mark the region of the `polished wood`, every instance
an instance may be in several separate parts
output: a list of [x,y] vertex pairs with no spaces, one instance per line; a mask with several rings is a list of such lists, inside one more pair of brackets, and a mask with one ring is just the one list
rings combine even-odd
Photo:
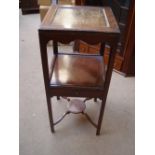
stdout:
[[104,3],[102,1],[104,0],[85,0],[85,3],[83,3],[87,6],[100,6]]
[[36,0],[21,0],[21,6],[22,14],[38,13],[39,13],[39,8],[38,1]]
[[[107,96],[111,78],[114,61],[119,35],[119,29],[115,18],[113,14],[111,9],[107,7],[92,7],[70,6],[65,6],[55,5],[51,6],[39,29],[40,48],[44,80],[47,100],[50,123],[51,127],[51,131],[54,132],[54,125],[52,114],[52,110],[50,98],[54,96],[73,97],[100,98],[102,101],[98,121],[96,126],[97,128],[96,134],[99,135],[100,133],[101,127],[105,106]],[[69,54],[59,53],[58,48],[58,42],[64,43],[68,43],[77,39],[82,40],[90,44],[97,44],[101,43],[102,45],[99,53],[90,55],[86,54],[73,53]],[[53,40],[54,45],[53,50],[54,57],[50,67],[48,69],[47,45],[50,40]],[[109,59],[106,67],[104,64],[103,55],[105,50],[105,46],[104,46],[107,42],[110,47],[109,54]],[[87,16],[89,20],[85,19]],[[89,14],[92,16],[88,17],[88,15]],[[70,16],[69,12],[72,14]],[[94,14],[90,13],[93,12]]]
[[119,28],[115,19],[113,15],[112,10],[108,7],[102,8],[104,7],[91,7],[71,6],[65,6],[52,5],[46,15],[42,23],[40,28],[43,30],[68,30],[71,32],[73,31],[77,32],[82,30],[83,31],[90,32],[88,31],[100,32],[119,33]]
[[133,0],[103,0],[104,5],[107,5],[111,7],[118,22],[118,23],[120,30],[120,36],[118,46],[118,51],[119,55],[123,57],[124,51],[124,47],[125,43],[126,35],[128,32],[128,26],[127,22],[129,21],[130,7],[134,7],[132,5],[132,1],[135,1]]
[[[74,47],[74,51],[76,52],[90,54],[96,54],[100,52],[101,44],[93,45],[87,44],[87,43],[80,40],[77,40],[75,43]],[[123,63],[123,58],[117,53],[116,53],[114,65],[114,69],[117,69],[115,70],[120,71]],[[105,50],[103,51],[104,53],[103,55],[104,59],[104,63],[107,64],[108,64],[109,56],[109,52],[110,50],[108,46],[105,46]]]
[[84,5],[85,4],[85,0],[75,0],[75,5]]
[[127,32],[125,41],[124,50],[124,61],[123,65],[122,70],[125,74],[127,76],[131,76],[135,75],[135,4],[134,0],[132,0],[131,3],[130,9],[129,12],[129,19],[127,23],[128,28],[128,32]]
[[[117,54],[116,54],[114,66],[115,70],[120,73],[127,76],[134,75],[135,73],[135,57],[134,55],[135,51],[135,47],[134,30],[134,20],[133,16],[135,8],[135,0],[122,0],[124,1],[116,0],[103,0],[103,5],[106,6],[110,6],[112,9],[117,20],[120,30],[120,36],[117,48]],[[74,50],[77,51],[84,53],[98,53],[99,49],[100,49],[100,45],[95,45],[93,46],[85,43],[81,41],[76,41],[75,43]],[[106,49],[104,59],[105,59],[105,63],[108,62],[109,54]],[[92,4],[90,4],[96,6],[96,1],[92,1]],[[86,2],[85,5],[88,5]]]
[[105,75],[105,69],[103,61],[102,56],[88,56],[70,55],[64,54],[66,55],[58,55],[55,63],[54,68],[53,74],[51,80],[51,85],[69,85],[80,86],[95,87],[95,86],[99,87],[99,86],[103,87]]

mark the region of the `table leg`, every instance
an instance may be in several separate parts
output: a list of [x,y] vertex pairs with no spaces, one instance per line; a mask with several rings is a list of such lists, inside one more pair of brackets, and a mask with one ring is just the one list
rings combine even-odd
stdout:
[[53,50],[54,54],[58,54],[58,42],[57,41],[53,41]]
[[57,100],[60,100],[60,96],[57,96]]
[[50,97],[47,96],[47,100],[48,114],[50,123],[51,131],[52,133],[56,132],[54,130],[53,117],[52,109],[52,105]]
[[97,128],[96,135],[100,135],[100,132],[103,118],[104,111],[105,107],[106,100],[104,97],[102,100],[102,104],[101,104],[99,117],[98,122]]

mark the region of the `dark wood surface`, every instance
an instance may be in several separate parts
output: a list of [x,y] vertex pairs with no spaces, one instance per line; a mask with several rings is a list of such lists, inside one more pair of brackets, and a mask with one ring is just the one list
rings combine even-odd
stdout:
[[[87,44],[87,43],[80,40],[76,40],[78,41],[75,41],[74,47],[74,51],[76,52],[90,54],[95,54],[99,53],[101,45],[102,44],[93,45]],[[121,70],[123,59],[118,53],[116,53],[114,65],[114,68],[117,70]],[[105,52],[103,59],[104,57],[104,63],[107,64],[108,64],[109,56],[109,52],[110,50],[108,46],[107,45],[104,52]]]
[[[110,6],[113,11],[118,23],[120,30],[120,36],[117,48],[117,53],[115,59],[114,68],[120,73],[127,76],[132,75],[132,77],[135,73],[135,65],[134,67],[135,60],[134,53],[135,49],[134,28],[134,19],[132,16],[134,13],[135,6],[134,5],[135,1],[133,0],[103,0],[103,5],[108,6]],[[86,42],[80,41],[76,41],[75,44],[74,50],[77,51],[79,51],[81,53],[98,53],[100,46],[99,44],[94,46],[84,43]],[[105,62],[106,63],[108,62],[109,56],[108,49],[107,49],[104,56]],[[93,1],[92,0],[92,5],[96,5],[97,4]],[[88,5],[86,2],[85,5]]]
[[[119,39],[119,29],[115,18],[110,8],[106,7],[105,8],[99,7],[89,7],[67,6],[60,6],[51,6],[39,29],[40,48],[42,64],[44,79],[46,94],[48,110],[49,118],[51,127],[51,131],[54,132],[54,124],[52,113],[52,106],[50,98],[54,96],[81,97],[95,98],[99,97],[102,101],[98,120],[97,125],[97,129],[96,134],[99,135],[100,133],[101,127],[105,106],[106,100],[111,79],[118,39]],[[91,55],[69,54],[63,54],[59,53],[58,48],[58,42],[67,43],[77,40],[77,39],[82,40],[90,44],[97,44],[101,43],[102,45],[97,55]],[[50,69],[48,68],[47,45],[50,40],[53,40],[53,53],[54,55],[53,62]],[[106,69],[104,63],[103,56],[101,56],[105,54],[105,46],[104,46],[107,42],[110,47],[109,54],[109,58]],[[95,16],[93,15],[88,19],[90,20],[85,19],[91,11],[96,11]],[[68,11],[73,13],[70,15]],[[92,19],[97,18],[94,20]]]
[[86,0],[75,0],[75,5],[84,5],[85,1]]
[[66,30],[73,31],[77,31],[75,32],[81,31],[85,31],[90,32],[88,31],[100,32],[119,33],[119,28],[115,19],[113,15],[112,10],[108,7],[102,8],[104,7],[92,7],[74,6],[52,5],[48,11],[41,25],[40,29],[43,30],[63,30],[68,31]]
[[39,8],[38,1],[36,0],[21,0],[21,6],[22,14],[38,13],[39,13]]
[[135,75],[135,5],[134,1],[131,1],[131,4],[129,14],[129,19],[127,23],[128,29],[128,33],[127,31],[126,38],[124,48],[124,61],[123,65],[122,70],[125,74],[127,76],[131,76]]
[[51,85],[72,85],[77,86],[96,87],[94,86],[99,87],[99,86],[103,87],[105,75],[105,67],[104,65],[102,56],[92,56],[74,55],[70,55],[64,54],[62,55],[58,55],[55,62],[53,73],[51,80]]

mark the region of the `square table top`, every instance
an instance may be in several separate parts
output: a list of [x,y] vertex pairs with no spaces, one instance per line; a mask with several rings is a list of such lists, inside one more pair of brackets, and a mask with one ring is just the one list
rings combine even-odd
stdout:
[[89,31],[102,32],[119,33],[119,28],[115,18],[111,9],[112,8],[106,7],[99,7],[79,6],[59,5],[51,5],[40,27],[40,30],[55,30],[74,31]]

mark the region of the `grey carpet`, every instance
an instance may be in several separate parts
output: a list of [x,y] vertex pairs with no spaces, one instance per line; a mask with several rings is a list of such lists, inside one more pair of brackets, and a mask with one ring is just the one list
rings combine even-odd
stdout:
[[[47,112],[45,93],[43,79],[41,64],[37,30],[40,23],[40,19],[38,14],[22,16],[20,13],[20,63],[20,114],[20,155],[96,155],[134,155],[134,121],[135,95],[134,97],[135,89],[135,78],[126,78],[114,72],[112,78],[106,105],[105,114],[103,120],[102,128],[100,137],[95,135],[96,129],[81,115],[68,115],[60,124],[56,126],[56,133],[52,134],[50,131],[49,122]],[[87,104],[87,111],[94,121],[98,118],[98,111],[100,104],[100,100],[96,103],[90,100]],[[58,101],[53,97],[54,115],[54,120],[66,110],[66,105],[64,100]]]

